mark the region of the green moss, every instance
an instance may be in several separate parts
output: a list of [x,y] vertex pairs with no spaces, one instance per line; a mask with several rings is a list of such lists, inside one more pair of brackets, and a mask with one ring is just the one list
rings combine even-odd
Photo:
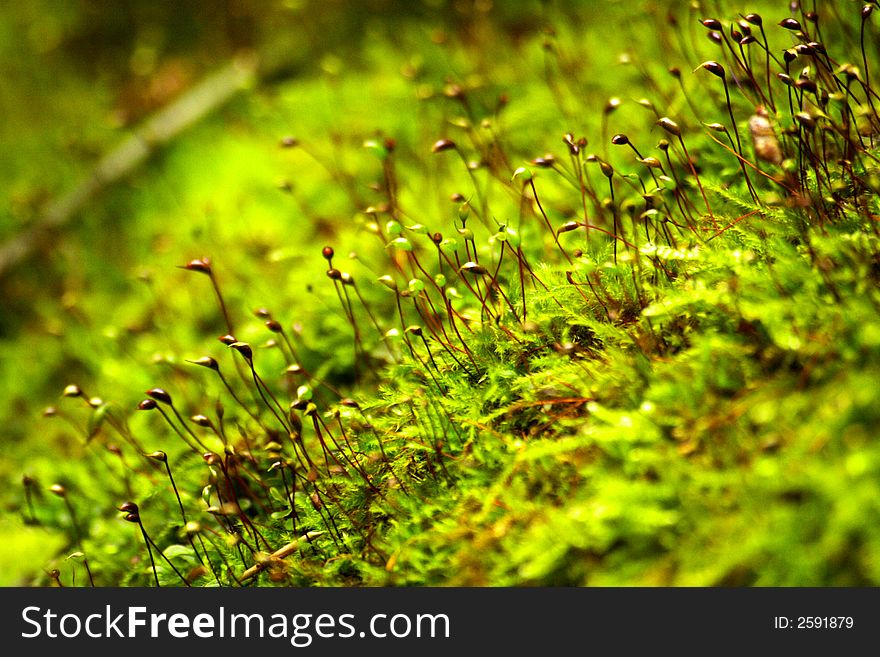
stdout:
[[[875,134],[857,134],[844,104],[866,111],[866,91],[851,78],[852,97],[836,95],[847,74],[816,57],[796,61],[831,98],[804,92],[803,106],[825,130],[803,131],[788,106],[789,88],[765,71],[761,43],[747,43],[754,80],[733,92],[729,111],[720,82],[692,70],[707,59],[723,59],[731,86],[735,54],[710,42],[689,4],[633,13],[629,3],[606,3],[589,11],[565,4],[508,10],[452,9],[391,19],[367,15],[363,39],[337,49],[316,47],[299,77],[250,91],[155,158],[141,173],[103,193],[57,243],[50,268],[16,278],[11,299],[28,310],[7,327],[0,394],[9,440],[7,517],[21,517],[9,540],[46,568],[3,567],[17,583],[48,584],[55,567],[64,583],[85,584],[82,551],[99,585],[180,585],[180,577],[160,558],[154,576],[138,528],[124,521],[117,505],[135,500],[144,526],[178,570],[198,585],[233,585],[248,568],[262,563],[258,585],[671,586],[872,586],[878,584],[878,425],[880,344]],[[792,164],[788,173],[755,155],[747,123],[772,90],[777,106],[769,118]],[[851,8],[839,2],[820,25],[835,61],[862,61]],[[725,135],[703,126],[730,118],[736,117],[752,191]],[[774,27],[778,6],[763,9],[772,54],[794,44],[798,36]],[[135,411],[147,389],[167,390],[175,405]],[[666,115],[679,126],[693,169],[676,135],[657,124]],[[209,258],[212,276],[182,267],[195,258]],[[160,463],[143,456],[166,451],[177,489]],[[719,17],[735,28],[739,8],[726,5]],[[71,506],[44,490],[63,483]],[[210,355],[223,375],[191,362]],[[216,338],[228,333],[249,346],[227,347]],[[215,296],[215,281],[230,313],[230,329]],[[82,387],[83,397],[58,395],[71,383]],[[281,559],[269,555],[296,540],[298,546]]]

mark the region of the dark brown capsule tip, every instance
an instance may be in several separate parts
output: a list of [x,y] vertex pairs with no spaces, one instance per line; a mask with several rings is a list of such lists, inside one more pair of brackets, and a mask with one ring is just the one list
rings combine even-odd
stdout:
[[703,26],[711,30],[722,30],[723,28],[722,24],[719,20],[712,18],[707,18],[700,21]]
[[322,250],[322,254],[323,258],[329,261],[334,257],[334,249],[329,246],[325,246]]
[[756,26],[762,26],[763,22],[762,18],[759,14],[753,13],[745,15],[744,19],[749,23]]
[[868,19],[874,10],[874,6],[870,4],[865,4],[861,11],[861,16],[863,21]]
[[779,26],[785,29],[793,31],[800,31],[802,28],[800,22],[793,18],[786,18],[779,22]]
[[218,340],[227,346],[229,346],[238,341],[234,336],[228,334],[219,337]]
[[192,415],[191,419],[196,425],[203,427],[211,427],[212,423],[210,419],[206,416],[202,414]]
[[140,521],[139,514],[137,513],[129,513],[124,516],[124,520],[133,523],[139,523]]
[[431,149],[432,153],[437,153],[449,150],[455,149],[456,145],[454,141],[447,139],[441,139],[436,141],[433,145]]
[[807,113],[806,112],[796,113],[795,118],[805,129],[809,131],[813,131],[816,126],[816,122],[814,117]]
[[219,366],[217,362],[214,358],[207,356],[195,360],[186,361],[189,363],[205,367],[217,371],[219,370]]
[[800,78],[794,83],[796,88],[805,90],[810,93],[816,93],[818,89],[816,82],[808,78]]
[[616,134],[611,138],[611,143],[615,145],[625,145],[630,143],[630,142],[627,136],[623,134]]
[[120,512],[137,514],[139,511],[138,505],[131,501],[126,501],[118,506],[117,508]]
[[466,263],[460,267],[460,271],[467,272],[476,275],[486,275],[489,273],[486,268],[476,263],[471,261]]
[[265,325],[269,331],[276,333],[282,333],[283,331],[282,325],[276,319],[270,319],[265,322]]
[[249,344],[244,342],[234,342],[228,346],[239,352],[244,358],[248,360],[252,360],[253,356],[253,351]]
[[340,270],[333,268],[327,270],[326,275],[332,280],[341,280],[342,276]]
[[172,399],[169,393],[164,390],[160,388],[151,388],[144,393],[149,397],[157,401],[167,404],[172,405]]
[[542,157],[537,157],[530,162],[535,166],[543,168],[551,168],[555,163],[555,159],[553,155],[548,154]]
[[151,410],[156,408],[157,404],[155,400],[151,399],[145,399],[140,402],[137,407],[138,410]]
[[192,260],[182,267],[191,271],[196,271],[202,273],[209,274],[212,272],[210,262],[206,257],[201,259],[196,259]]
[[666,131],[671,134],[680,138],[681,134],[681,130],[677,123],[676,123],[667,117],[662,117],[655,123]]
[[722,65],[715,61],[710,60],[702,63],[700,67],[708,71],[714,75],[718,77],[723,79],[725,76],[725,71]]

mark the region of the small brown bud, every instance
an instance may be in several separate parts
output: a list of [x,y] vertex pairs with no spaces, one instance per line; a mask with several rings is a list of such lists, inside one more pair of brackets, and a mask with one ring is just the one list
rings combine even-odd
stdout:
[[65,387],[62,396],[67,397],[80,397],[84,395],[80,387],[72,384]]
[[248,343],[242,342],[235,342],[229,345],[229,347],[234,349],[240,353],[245,359],[249,361],[253,359],[253,353],[252,349]]
[[190,271],[195,271],[207,274],[211,274],[212,272],[210,261],[207,257],[200,259],[196,259],[192,260],[182,267]]
[[157,401],[170,405],[172,404],[172,399],[169,393],[164,390],[160,388],[151,388],[145,392],[149,397]]
[[190,360],[186,362],[205,367],[212,370],[217,371],[219,370],[219,366],[217,362],[214,358],[207,356],[200,358],[196,360]]
[[440,139],[434,143],[431,149],[432,153],[437,153],[449,150],[456,149],[456,144],[452,140],[446,139]]
[[212,421],[206,416],[202,414],[197,414],[190,417],[192,421],[199,426],[204,427],[212,427],[213,425]]
[[615,111],[622,103],[621,99],[617,97],[611,97],[606,103],[603,110],[603,114],[607,115]]
[[535,166],[543,168],[551,168],[555,163],[555,159],[553,155],[548,154],[541,157],[537,157],[530,162]]
[[681,137],[681,130],[677,123],[676,123],[667,117],[662,117],[655,123],[671,134],[677,137]]
[[486,275],[489,273],[487,269],[473,261],[469,261],[462,265],[459,270],[470,273],[476,275]]
[[722,65],[715,61],[710,60],[702,63],[699,67],[708,71],[719,78],[724,79],[725,77],[725,71]]

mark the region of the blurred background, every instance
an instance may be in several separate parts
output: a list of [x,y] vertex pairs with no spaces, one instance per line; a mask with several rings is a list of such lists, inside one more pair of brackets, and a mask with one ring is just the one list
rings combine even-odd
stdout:
[[[340,311],[334,298],[327,298],[320,248],[331,241],[343,255],[358,245],[355,215],[370,203],[370,184],[382,170],[363,146],[366,139],[394,137],[402,154],[425,151],[458,111],[444,90],[451,82],[473,88],[477,114],[491,115],[505,93],[517,92],[507,111],[522,125],[561,134],[569,127],[545,87],[529,86],[522,62],[541,70],[545,2],[490,3],[484,0],[359,0],[245,0],[154,2],[131,0],[0,3],[0,300],[0,476],[3,480],[0,584],[13,584],[41,570],[39,555],[52,554],[61,537],[22,523],[23,477],[33,478],[38,495],[60,474],[76,479],[82,427],[90,412],[60,395],[71,383],[129,413],[147,387],[188,375],[180,362],[210,352],[204,336],[226,332],[207,283],[176,267],[194,258],[212,257],[234,316],[246,319],[254,308],[269,304],[317,347],[304,357],[343,385],[352,378],[350,336],[334,327]],[[574,29],[585,16],[597,19],[589,28],[599,30],[608,11],[618,18],[626,6],[611,1],[585,14],[573,2],[552,3]],[[413,189],[425,213],[449,214],[448,190]],[[532,148],[534,134],[521,130],[509,140]],[[299,148],[281,148],[281,141],[292,136]],[[35,554],[33,563],[23,564],[21,554]]]

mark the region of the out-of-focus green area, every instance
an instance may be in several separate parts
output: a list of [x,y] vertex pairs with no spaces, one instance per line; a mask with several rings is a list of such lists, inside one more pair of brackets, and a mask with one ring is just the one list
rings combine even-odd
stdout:
[[[324,279],[319,246],[332,238],[342,253],[360,243],[350,227],[357,209],[370,203],[367,176],[378,173],[374,157],[361,146],[378,134],[394,135],[402,149],[416,150],[436,137],[421,131],[450,115],[442,89],[455,70],[472,70],[470,82],[485,89],[485,102],[494,103],[504,81],[524,92],[511,111],[534,130],[559,119],[546,91],[531,88],[518,71],[518,59],[540,57],[540,50],[514,51],[518,39],[527,44],[540,30],[541,3],[491,4],[373,0],[362,2],[249,1],[156,3],[103,1],[7,3],[0,8],[0,141],[5,145],[0,160],[0,249],[44,223],[58,204],[94,179],[97,164],[158,113],[185,96],[202,81],[240,58],[258,57],[260,70],[246,89],[214,107],[207,116],[154,150],[148,160],[72,204],[61,224],[34,234],[25,257],[0,273],[3,312],[0,316],[0,411],[4,457],[0,466],[10,517],[18,517],[22,474],[34,475],[44,488],[81,448],[65,419],[40,417],[45,408],[59,405],[61,391],[70,383],[81,383],[89,396],[111,398],[121,408],[132,409],[147,388],[168,376],[181,376],[182,358],[198,356],[206,332],[223,333],[210,288],[189,289],[190,275],[174,268],[196,257],[212,257],[226,286],[232,311],[242,317],[271,301],[304,327],[305,339],[337,355],[306,354],[344,379],[350,376],[351,349],[348,338],[327,327],[339,318],[335,299],[311,288]],[[433,200],[423,211],[446,212],[447,195],[425,179],[407,193]],[[279,149],[279,140],[291,134],[303,142],[303,149]],[[14,561],[20,553],[17,541],[5,542]],[[501,50],[478,48],[482,38],[492,40]],[[19,575],[11,568],[3,570],[14,584]],[[528,134],[511,135],[526,146]],[[40,563],[18,564],[32,572]],[[435,120],[415,119],[427,111]]]
[[[371,202],[362,188],[351,196],[365,170],[376,174],[375,158],[361,147],[364,141],[382,134],[395,137],[402,149],[422,148],[448,126],[454,112],[442,89],[457,71],[464,71],[488,108],[502,93],[516,91],[509,109],[512,143],[530,150],[535,132],[564,131],[567,125],[548,89],[532,84],[521,65],[540,65],[541,3],[401,2],[374,0],[367,2],[186,2],[171,4],[135,2],[27,3],[4,6],[0,15],[2,70],[0,139],[6,146],[0,162],[0,187],[4,198],[0,240],[9,240],[44,221],[47,210],[92,177],[97,163],[147,120],[235,58],[257,53],[268,69],[264,78],[153,153],[152,157],[65,215],[66,222],[31,241],[28,257],[0,275],[4,305],[0,330],[6,353],[0,364],[0,403],[5,441],[14,445],[8,474],[14,478],[28,456],[43,453],[54,432],[45,426],[34,435],[33,417],[71,381],[96,380],[136,401],[152,370],[142,364],[202,335],[204,317],[185,319],[210,306],[210,288],[201,299],[179,285],[187,276],[170,270],[193,257],[220,255],[217,268],[230,282],[231,305],[243,314],[271,299],[298,307],[303,318],[325,311],[327,300],[314,300],[307,287],[323,276],[316,249],[331,236],[345,240],[355,212]],[[447,212],[447,195],[425,177],[406,193],[433,200],[422,212]],[[589,33],[599,35],[602,14],[620,15],[620,3],[594,8]],[[277,142],[294,134],[306,148],[283,151]],[[595,55],[599,68],[612,65],[617,54],[600,49]],[[337,185],[327,163],[347,181]],[[164,343],[161,330],[164,326],[175,338]]]

